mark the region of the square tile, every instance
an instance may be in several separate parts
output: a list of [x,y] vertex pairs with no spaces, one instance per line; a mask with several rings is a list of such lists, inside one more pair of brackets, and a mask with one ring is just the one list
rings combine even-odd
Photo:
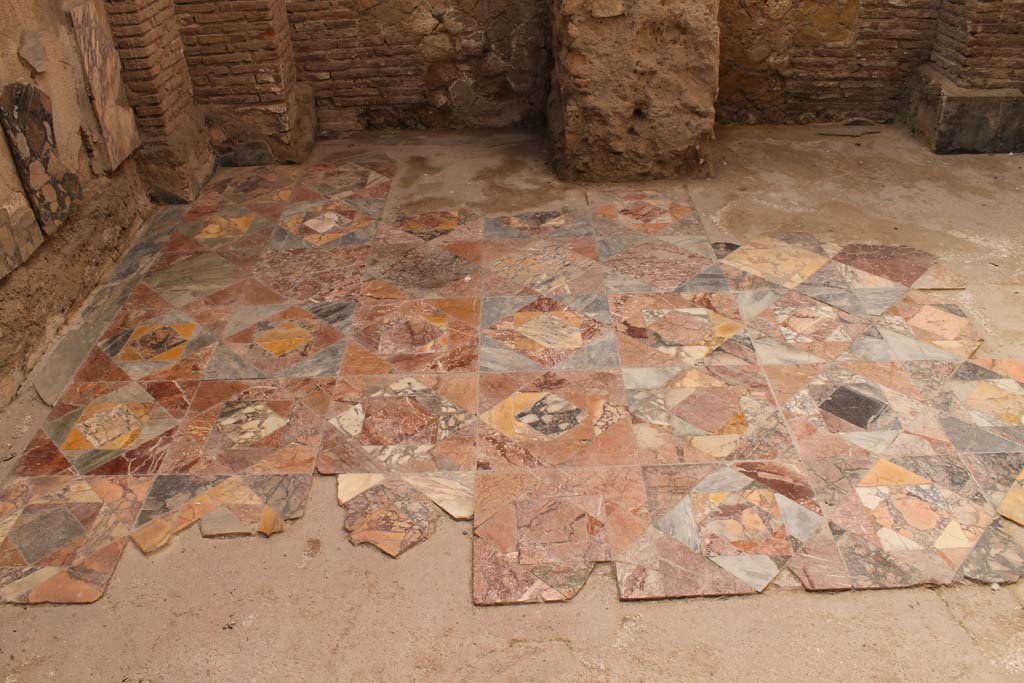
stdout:
[[628,368],[623,371],[641,461],[647,463],[714,462],[723,460],[776,459],[794,459],[796,453],[791,436],[766,379],[758,366],[749,364],[697,364],[678,367],[650,368]]
[[167,447],[159,472],[219,475],[269,473],[312,473],[320,442],[323,416],[322,411],[333,380],[304,380],[209,380],[201,383],[193,397],[189,410],[172,442]]
[[481,370],[502,372],[554,368],[618,367],[618,359],[606,297],[585,295],[557,297],[491,297],[484,299],[481,341]]
[[367,298],[357,309],[349,345],[341,371],[342,375],[430,372],[476,372],[479,362],[480,299],[474,298],[439,298],[413,301],[393,301],[375,302]]
[[806,296],[798,292],[788,292],[747,323],[747,328],[760,362],[766,365],[794,363],[816,363],[834,359],[846,352],[870,325],[870,321]]
[[412,473],[458,471],[471,471],[476,467],[477,403],[477,378],[475,374],[447,375],[351,376],[338,379],[331,392],[329,407],[325,416],[323,445],[316,464],[321,474],[392,472]]
[[478,263],[479,248],[477,243],[449,243],[435,245],[418,241],[376,245],[366,273],[366,283],[362,290],[365,295],[377,298],[447,298],[473,296],[480,292],[480,279]]
[[370,246],[352,246],[315,249],[298,249],[267,251],[253,267],[253,276],[260,283],[284,298],[297,302],[324,303],[354,298],[359,293],[363,275],[370,253]]
[[952,455],[956,450],[956,436],[950,432],[954,426],[947,413],[926,402],[926,395],[905,368],[897,363],[866,363],[765,367],[766,373],[783,407],[783,412],[796,442],[798,451],[804,459],[813,459],[844,455]]
[[540,295],[550,296],[604,293],[602,268],[598,261],[596,242],[591,236],[565,240],[539,239],[510,240],[486,242],[483,246],[483,290],[485,294],[513,296]]
[[996,515],[967,471],[956,459],[928,456],[889,458],[861,455],[820,460],[809,464],[812,483],[834,526],[840,530],[839,544],[856,587],[891,587],[929,583],[948,584]]
[[708,356],[744,332],[735,298],[729,293],[713,292],[711,293],[611,295],[610,305],[622,367],[657,367],[676,366]]
[[601,239],[600,245],[602,262],[606,270],[606,285],[609,291],[618,293],[633,292],[678,292],[692,290],[691,284],[714,263],[712,258],[660,240],[637,240],[618,238]]
[[76,471],[85,474],[116,474],[153,472],[159,466],[161,445],[164,439],[177,428],[196,384],[179,384],[171,382],[140,383],[122,382],[71,384],[17,464],[15,472],[22,476],[37,476]]
[[602,465],[635,464],[636,452],[624,388],[620,374],[610,371],[566,371],[481,374],[480,437],[478,448],[479,467],[487,469],[510,467],[568,467]]
[[92,602],[100,597],[121,555],[130,528],[109,508],[86,479],[72,477],[35,477],[28,479],[12,479],[0,487],[0,600],[13,603]]

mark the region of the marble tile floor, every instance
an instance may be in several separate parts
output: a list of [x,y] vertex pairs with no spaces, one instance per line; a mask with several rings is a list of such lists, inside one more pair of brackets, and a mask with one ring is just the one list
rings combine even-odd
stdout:
[[397,165],[387,154],[323,146],[305,166],[222,169],[192,206],[160,212],[117,276],[123,284],[51,413],[0,489],[0,600],[13,603],[90,602],[99,598],[129,543],[150,554],[195,523],[205,536],[274,535],[302,514],[313,476],[336,476],[348,537],[396,557],[430,538],[442,516],[473,521],[473,602],[495,604],[571,600],[597,563],[613,562],[622,600],[757,593],[776,583],[826,591],[947,584],[956,581],[1013,582],[1024,572],[1024,360],[976,358],[982,336],[949,294],[964,284],[932,255],[910,246],[823,243],[806,234],[763,236],[745,244],[710,243],[688,196],[635,187],[591,190],[577,200],[516,213],[479,215],[461,205],[425,212],[388,202]]

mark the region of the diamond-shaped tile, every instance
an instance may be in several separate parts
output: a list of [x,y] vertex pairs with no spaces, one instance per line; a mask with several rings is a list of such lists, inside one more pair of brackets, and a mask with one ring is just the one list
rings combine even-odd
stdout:
[[610,297],[611,307],[623,367],[657,367],[690,362],[707,356],[743,331],[743,325],[739,322],[740,314],[732,295],[725,293],[708,294],[620,295]]
[[[317,358],[342,341],[343,335],[326,320],[303,308],[290,307],[229,335],[224,340],[226,349],[267,376],[278,376],[299,366],[307,367],[316,362]],[[340,354],[335,354],[334,372],[340,361]],[[307,375],[318,375],[324,373],[307,370]]]
[[511,466],[547,467],[607,464],[634,464],[636,456],[629,415],[620,378],[610,372],[594,371],[559,371],[547,373],[497,373],[480,376],[483,406],[480,460],[495,468]]
[[[510,309],[514,309],[483,330],[484,339],[483,360],[488,370],[537,367],[528,363],[519,363],[509,358],[507,350],[511,350],[541,366],[549,368],[569,362],[581,368],[585,364],[597,367],[615,365],[614,348],[609,344],[612,327],[602,320],[608,320],[607,308],[599,301],[579,301],[583,308],[593,313],[597,319],[555,299],[540,297],[515,309],[523,300],[518,298],[487,299],[484,310],[490,320]],[[586,348],[590,349],[588,353],[579,353]]]
[[318,469],[323,473],[392,471],[397,472],[422,472],[473,469],[476,420],[469,408],[475,407],[476,386],[473,377],[453,375],[449,378],[418,376],[392,377],[356,377],[340,380],[334,389]]

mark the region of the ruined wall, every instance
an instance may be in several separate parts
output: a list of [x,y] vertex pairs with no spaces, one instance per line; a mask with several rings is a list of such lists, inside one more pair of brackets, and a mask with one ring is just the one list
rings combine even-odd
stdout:
[[555,0],[553,4],[553,32],[554,60],[548,116],[549,134],[556,168],[563,177],[597,180],[619,180],[682,175],[694,171],[703,160],[702,146],[712,139],[718,80],[718,0]]
[[[60,186],[59,201],[41,207],[29,202],[30,193],[18,173],[16,159],[4,135],[0,135],[0,340],[0,406],[8,402],[59,328],[117,258],[151,207],[133,158],[122,162],[109,148],[111,130],[101,127],[92,99],[101,94],[86,89],[87,78],[73,28],[61,0],[0,0],[0,15],[14,19],[0,33],[0,87],[6,94],[8,84],[19,83],[36,87],[48,97],[53,137],[35,136],[31,144],[23,146],[29,157],[42,159],[36,173],[41,197],[54,196],[53,189]],[[87,0],[102,18],[103,2]],[[128,136],[125,150],[130,153],[136,144]],[[111,93],[107,103],[114,103],[119,95]],[[45,99],[35,98],[36,106],[45,106]]]
[[887,122],[895,118],[908,75],[930,56],[941,0],[735,0],[723,0],[719,20],[721,27],[721,82],[717,113],[718,121],[744,123],[785,123],[861,116]]
[[1024,2],[1008,0],[944,0],[939,17],[938,29],[931,60],[945,76],[961,87],[970,88],[1013,88],[1024,89]]
[[394,0],[381,3],[364,0],[287,0],[299,80],[313,85],[322,129],[329,131],[385,127],[507,127],[543,124],[549,69],[549,0]]
[[182,40],[175,21],[173,0],[104,0],[104,5],[123,67],[123,76],[143,139],[143,147],[135,154],[142,173],[153,194],[168,201],[191,201],[212,170],[213,160],[209,147],[208,133],[194,106],[192,83],[182,50]]
[[174,0],[174,7],[193,85],[194,101],[204,107],[208,124],[219,130],[215,144],[225,143],[220,151],[227,151],[241,143],[261,141],[269,147],[264,163],[278,161],[301,161],[308,155],[313,141],[313,124],[309,121],[312,104],[296,85],[296,69],[287,14],[284,0]]

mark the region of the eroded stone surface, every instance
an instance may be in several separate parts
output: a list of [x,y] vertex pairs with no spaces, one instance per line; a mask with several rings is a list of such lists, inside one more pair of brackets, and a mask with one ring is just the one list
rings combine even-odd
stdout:
[[573,178],[621,180],[648,177],[668,177],[694,171],[702,161],[702,146],[711,139],[718,82],[718,41],[717,3],[704,0],[638,0],[627,3],[615,2],[585,3],[568,0],[555,0],[552,17],[554,63],[548,112],[549,134],[559,174]]
[[91,3],[83,3],[69,9],[68,13],[73,23],[93,108],[100,126],[108,167],[112,170],[117,168],[141,143],[133,111],[128,104],[121,76],[121,64],[104,17],[99,14]]

